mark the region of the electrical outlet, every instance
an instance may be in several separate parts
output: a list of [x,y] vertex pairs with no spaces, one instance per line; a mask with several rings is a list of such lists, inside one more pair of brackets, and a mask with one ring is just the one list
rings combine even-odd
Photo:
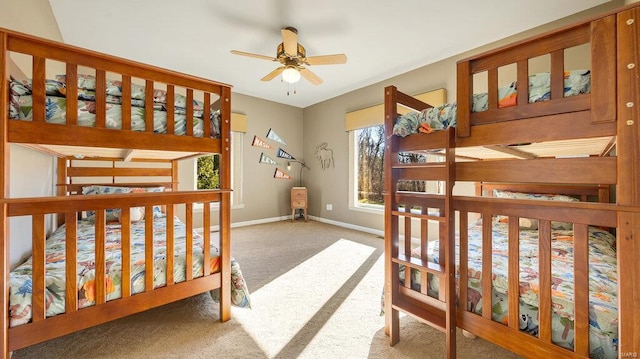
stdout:
[[332,209],[332,204],[327,204],[326,206],[326,210],[331,211]]

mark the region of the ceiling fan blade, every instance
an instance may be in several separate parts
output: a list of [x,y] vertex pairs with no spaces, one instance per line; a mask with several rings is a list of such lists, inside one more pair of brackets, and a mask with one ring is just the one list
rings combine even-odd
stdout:
[[319,65],[340,64],[344,64],[347,62],[347,58],[345,54],[335,54],[333,55],[327,55],[307,57],[305,63],[309,65]]
[[281,29],[282,36],[285,52],[286,54],[293,57],[297,56],[298,52],[298,39],[297,30],[294,28],[289,27]]
[[281,73],[282,73],[285,68],[286,67],[282,66],[277,68],[262,78],[261,81],[269,81],[273,79],[279,75]]
[[315,85],[319,85],[324,81],[315,74],[309,70],[305,68],[300,68],[299,71],[302,76],[310,82]]
[[245,56],[250,57],[267,60],[272,61],[277,61],[277,59],[273,57],[251,53],[234,50],[231,50],[231,53],[237,55]]

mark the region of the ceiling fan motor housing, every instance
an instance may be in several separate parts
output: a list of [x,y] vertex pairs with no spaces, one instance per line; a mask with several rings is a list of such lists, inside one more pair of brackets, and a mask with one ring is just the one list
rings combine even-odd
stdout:
[[280,43],[277,48],[277,53],[276,57],[280,60],[290,58],[299,58],[301,59],[306,57],[306,51],[304,47],[299,43],[297,45],[297,54],[295,55],[291,55],[291,56],[287,54],[286,53],[284,49],[284,43]]

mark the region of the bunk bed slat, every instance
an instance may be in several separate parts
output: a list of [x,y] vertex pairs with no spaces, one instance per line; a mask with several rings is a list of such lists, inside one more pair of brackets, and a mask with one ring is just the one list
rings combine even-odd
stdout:
[[193,113],[193,90],[191,89],[187,89],[186,92],[186,135],[189,136],[193,136],[193,126],[194,122]]
[[154,275],[155,269],[153,265],[148,265],[154,263],[154,242],[153,215],[153,206],[146,205],[145,208],[145,277],[145,292],[150,292],[154,290]]
[[575,223],[574,226],[573,247],[574,269],[574,285],[575,289],[574,294],[574,352],[589,357],[589,257],[588,229],[587,225]]
[[492,291],[493,287],[492,272],[492,217],[490,213],[484,212],[482,216],[482,273],[481,277],[482,293],[482,317],[488,320],[492,320],[492,297],[493,299]]
[[494,110],[498,109],[498,68],[492,68],[488,70],[488,110]]
[[[122,255],[121,259],[122,273],[122,278],[131,278],[131,212],[129,208],[121,208],[120,220],[121,224],[121,247]],[[123,280],[121,283],[121,298],[131,297],[132,289],[130,280]]]
[[564,99],[564,49],[560,49],[550,53],[551,61],[550,82],[551,80],[550,91],[551,99]]
[[210,215],[211,211],[209,202],[203,202],[203,235],[204,239],[203,252],[203,275],[207,276],[211,274],[212,268],[210,267],[211,261],[211,253],[210,255],[211,247],[210,240],[211,236],[210,223]]
[[[523,84],[524,83],[528,83],[528,60],[521,60],[517,62],[517,83]],[[517,86],[517,105],[523,105],[529,103],[528,86]]]
[[551,343],[551,306],[552,302],[551,289],[552,276],[551,275],[551,223],[547,220],[540,220],[539,223],[538,251],[539,265],[538,276],[539,290],[538,294],[539,320],[539,337],[543,342]]
[[95,294],[95,304],[98,305],[106,303],[106,283],[105,279],[106,267],[105,262],[106,258],[105,253],[105,236],[106,218],[105,209],[95,211],[95,282],[94,286]]
[[460,267],[459,271],[460,275],[459,284],[459,298],[460,296],[459,307],[461,313],[469,310],[468,285],[468,212],[464,211],[459,211],[459,249],[460,253],[459,255],[460,261],[459,265]]
[[167,286],[171,286],[175,283],[174,272],[174,253],[175,249],[174,240],[174,217],[175,209],[174,205],[166,206],[167,234],[166,265],[167,277]]
[[145,80],[145,106],[144,110],[145,122],[145,131],[149,133],[153,133],[154,131],[154,81],[150,80]]
[[[175,87],[172,85],[167,85],[166,103],[167,109],[167,134],[175,134]],[[204,117],[207,118],[209,117]]]
[[[66,81],[65,85],[66,89],[66,97],[72,99],[78,99],[78,88],[77,86],[78,82],[77,65],[68,63],[66,65]],[[77,125],[78,121],[78,105],[77,101],[66,101],[66,125]]]
[[131,82],[132,84],[131,76],[126,75],[122,75],[122,122],[122,130],[131,130],[131,115],[132,111],[131,106],[132,106],[131,91]]
[[77,212],[67,212],[65,215],[65,234],[66,238],[65,247],[65,274],[66,280],[65,286],[66,290],[65,295],[65,311],[68,313],[77,311],[78,307],[77,269],[77,216]]
[[[203,118],[205,119],[209,119],[211,115],[211,106],[210,108],[211,101],[211,97],[210,93],[206,92],[204,93],[203,106],[204,106],[203,111]],[[204,121],[204,125],[203,127],[204,131],[204,135],[203,136],[208,139],[211,135],[211,127],[207,121]]]
[[520,272],[519,263],[520,257],[519,244],[519,221],[517,217],[511,216],[509,218],[508,241],[508,290],[507,294],[508,306],[508,326],[515,330],[519,330],[520,292]]
[[45,91],[45,82],[46,66],[44,57],[34,56],[32,60],[33,66],[32,92],[33,110],[33,121],[45,122],[46,118],[45,109],[46,96]]
[[45,284],[46,266],[46,258],[45,247],[46,237],[44,215],[34,215],[32,218],[32,244],[33,252],[32,261],[33,265],[32,276],[32,319],[34,323],[45,319],[46,309],[45,300],[46,302],[46,288]]
[[[193,213],[193,206],[191,202],[186,204],[185,212],[186,222],[185,220],[187,230],[186,231],[186,248],[192,249],[187,251],[185,255],[186,259],[186,268],[193,268]],[[186,270],[186,280],[193,280],[193,270]]]
[[[103,70],[97,69],[95,79],[96,86],[95,91],[95,104],[96,108],[95,127],[100,128],[106,128],[106,72]],[[76,102],[74,101],[66,101],[69,102]]]

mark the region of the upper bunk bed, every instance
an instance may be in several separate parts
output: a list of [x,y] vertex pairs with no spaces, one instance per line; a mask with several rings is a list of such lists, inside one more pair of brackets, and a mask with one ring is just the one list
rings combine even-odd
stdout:
[[[631,238],[637,238],[640,218],[640,137],[638,104],[640,81],[637,66],[640,60],[639,29],[640,5],[632,4],[621,9],[457,61],[457,103],[431,106],[389,85],[385,90],[385,133],[387,140],[385,151],[385,223],[387,264],[386,297],[387,328],[393,345],[399,340],[396,309],[429,321],[446,332],[457,326],[523,355],[535,357],[588,357],[603,349],[611,356],[640,352],[637,326],[631,318],[639,305],[640,289],[636,284],[640,266],[635,258],[640,254],[640,246]],[[508,268],[502,268],[510,279],[518,276],[518,244],[523,240],[517,220],[530,218],[541,224],[536,271],[542,279],[536,293],[539,306],[539,330],[533,335],[523,334],[518,326],[518,313],[523,314],[518,296],[511,296],[501,304],[510,310],[502,323],[497,323],[489,311],[472,313],[469,308],[451,303],[439,304],[428,298],[425,278],[423,296],[410,290],[414,282],[397,276],[407,267],[427,275],[439,276],[448,261],[456,261],[459,286],[451,290],[444,278],[439,284],[461,296],[467,296],[466,264],[472,254],[466,233],[474,220],[480,218],[482,245],[491,247],[496,231],[491,218],[508,218],[507,237]],[[616,236],[612,261],[617,289],[614,334],[606,334],[610,343],[601,347],[594,342],[590,327],[597,326],[589,284],[589,245],[591,228],[602,228]],[[571,222],[576,230],[572,250],[576,257],[571,274],[575,287],[571,300],[576,306],[570,316],[572,341],[559,346],[556,342],[556,323],[550,318],[557,313],[556,288],[550,284],[554,234],[553,222]],[[477,192],[476,196],[452,195],[451,188],[460,182],[495,183],[532,195],[496,198],[494,193]],[[481,271],[483,308],[492,307],[492,258],[491,251],[483,251]],[[402,181],[444,181],[444,193],[428,194],[402,190]],[[429,235],[427,221],[441,221],[440,231],[436,235],[440,250],[430,254],[418,248],[438,248]],[[405,153],[434,155],[445,160],[432,163],[407,163]],[[588,64],[574,67],[572,61],[576,48],[587,51]],[[538,201],[542,195],[568,193],[572,201]],[[447,334],[448,355],[455,358],[455,337]],[[512,279],[508,283],[510,293],[520,293],[522,283]],[[576,74],[589,80],[582,88],[569,82]],[[542,77],[547,88],[534,97],[535,82]],[[416,110],[408,116],[399,116],[399,106]],[[505,69],[516,75],[504,82],[500,75]],[[459,251],[460,259],[444,252],[447,247]],[[536,66],[540,59],[548,63],[542,74]],[[422,223],[421,230],[412,232],[412,220]],[[418,247],[406,239],[418,236]],[[592,202],[572,200],[587,195]],[[433,266],[431,255],[435,256],[439,266]]]
[[[0,28],[0,99],[2,154],[0,184],[3,208],[0,212],[3,290],[2,308],[3,356],[8,357],[11,351],[190,296],[216,289],[220,290],[220,320],[230,320],[233,284],[232,272],[239,272],[230,256],[231,156],[231,86],[221,83]],[[10,175],[10,144],[17,144],[58,158],[56,190],[46,197],[10,198],[9,183]],[[15,303],[10,302],[14,275],[10,273],[10,246],[12,235],[8,219],[25,216],[31,221],[32,254],[27,271],[33,299],[19,308],[28,308],[28,322],[16,326]],[[178,190],[178,161],[203,154],[219,154],[220,188],[213,190]],[[63,268],[60,309],[53,315],[51,311],[50,270],[61,259]],[[118,295],[113,298],[112,255],[121,256],[122,278],[131,277],[131,285],[117,285]],[[161,283],[155,281],[154,270],[136,269],[136,264],[154,262],[163,251],[175,254],[161,257],[166,277]],[[57,218],[57,226],[67,231],[55,235],[67,249],[53,256],[51,249],[49,218]],[[88,263],[96,270],[89,307],[80,272]],[[211,235],[211,203],[219,203],[219,239]],[[194,206],[203,203],[203,234],[195,233]],[[84,259],[86,255],[76,251],[91,242],[91,260],[77,266],[71,264]],[[88,160],[108,163],[104,166],[83,166]],[[90,228],[93,236],[85,243],[83,237]],[[180,208],[186,221],[183,225],[177,216]],[[133,235],[141,233],[141,242],[134,242]],[[160,168],[147,166],[148,162],[161,163]],[[118,213],[117,221],[113,223],[113,213]],[[140,211],[143,217],[133,219]],[[143,251],[132,251],[131,245]]]

